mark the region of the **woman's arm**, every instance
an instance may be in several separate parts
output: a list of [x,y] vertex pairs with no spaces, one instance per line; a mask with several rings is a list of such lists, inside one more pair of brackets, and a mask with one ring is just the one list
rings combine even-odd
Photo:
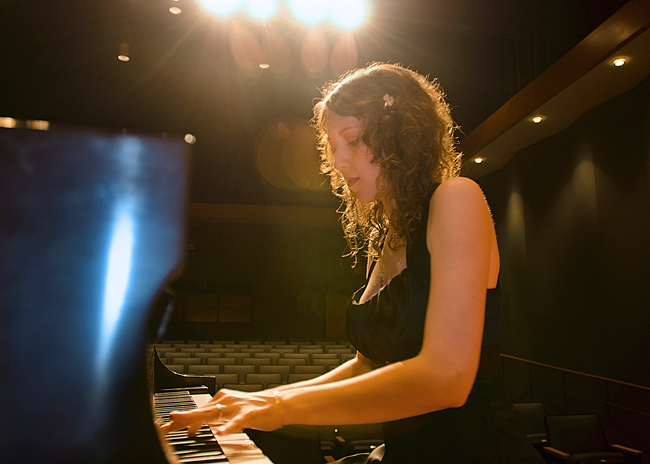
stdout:
[[328,372],[313,379],[284,385],[276,388],[277,391],[284,391],[336,382],[357,376],[368,372],[372,370],[376,367],[374,363],[357,351],[356,357]]
[[[246,396],[231,391],[217,393],[214,400],[220,403],[221,418],[229,421],[219,428],[219,433],[231,433],[247,428],[270,430],[281,425],[294,424],[316,425],[374,423],[394,420],[463,405],[472,387],[479,363],[484,317],[486,290],[494,274],[495,236],[489,211],[480,188],[470,179],[455,178],[446,181],[438,187],[432,199],[427,227],[427,243],[431,256],[431,283],[422,350],[416,357],[334,382],[280,391],[276,394],[269,392]],[[190,417],[178,417],[177,429],[192,422],[215,419],[215,409],[194,412]]]

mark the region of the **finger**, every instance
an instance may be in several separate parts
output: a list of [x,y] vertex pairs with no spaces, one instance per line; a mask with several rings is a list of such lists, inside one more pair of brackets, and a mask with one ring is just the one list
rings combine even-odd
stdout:
[[167,425],[169,432],[183,429],[197,423],[200,425],[206,421],[210,414],[212,408],[201,409],[203,408],[190,411],[178,412],[170,412],[169,417],[170,421]]
[[216,430],[217,435],[225,435],[230,434],[239,433],[243,431],[243,429],[240,424],[240,421],[236,419],[229,421],[220,426]]
[[200,423],[193,423],[195,424],[190,424],[187,428],[187,433],[188,437],[190,437],[194,436],[201,427],[204,424]]

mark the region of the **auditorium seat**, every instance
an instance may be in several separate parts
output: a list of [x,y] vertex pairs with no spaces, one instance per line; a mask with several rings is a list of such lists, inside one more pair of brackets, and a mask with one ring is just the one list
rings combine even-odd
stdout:
[[315,378],[319,376],[319,374],[314,374],[306,373],[302,374],[294,373],[290,373],[288,377],[288,383],[293,383],[308,380]]
[[280,385],[282,382],[282,378],[281,374],[277,373],[250,373],[246,375],[245,384],[262,384],[264,389],[270,388],[269,385],[271,385],[271,387]]
[[326,372],[326,367],[321,365],[295,365],[293,371],[297,374],[312,374],[321,375]]
[[239,378],[237,374],[233,373],[221,373],[219,374],[215,374],[215,380],[217,385],[217,389],[224,388],[228,388],[224,385],[237,385],[239,382]]
[[303,358],[288,358],[282,357],[278,359],[277,364],[280,365],[288,365],[294,367],[292,366],[299,365],[307,365],[307,361]]
[[235,390],[247,392],[255,392],[264,390],[263,384],[224,384],[222,388],[230,389]]
[[203,375],[212,375],[221,373],[221,366],[217,365],[188,365],[186,374]]
[[305,364],[308,364],[311,358],[310,357],[309,353],[284,353],[281,357],[281,358],[288,359],[303,359],[305,362]]
[[196,353],[195,352],[194,357],[201,359],[201,363],[203,364],[207,364],[207,358],[219,358],[223,357],[222,353],[210,352],[204,352],[202,353]]
[[518,403],[513,405],[517,411],[518,417],[523,430],[527,437],[529,442],[541,453],[543,453],[543,448],[547,443],[547,435],[545,423],[546,410],[542,403]]
[[242,364],[247,365],[253,365],[257,366],[262,365],[268,365],[272,364],[272,360],[269,358],[243,358],[242,360]]
[[235,349],[233,348],[229,348],[222,347],[218,348],[209,348],[208,351],[209,352],[221,353],[225,355],[227,353],[234,353],[235,351]]
[[197,344],[193,343],[174,343],[173,345],[174,347],[179,349],[182,348],[197,348],[198,346]]
[[286,365],[261,365],[257,367],[259,368],[259,373],[277,373],[281,375],[281,383],[284,384],[288,383],[288,376],[291,371],[292,366]]
[[282,354],[289,353],[296,353],[297,351],[297,346],[291,345],[277,346],[278,345],[275,346],[268,351]]
[[182,364],[165,364],[166,367],[170,370],[177,373],[181,374],[185,374],[185,368],[186,366]]
[[273,364],[277,364],[277,361],[280,357],[280,353],[263,352],[259,353],[253,353],[253,357],[262,358],[267,358],[271,359],[272,363]]
[[206,358],[206,364],[210,365],[211,364],[217,364],[222,366],[227,365],[233,365],[237,364],[237,362],[236,358],[232,357],[221,357],[219,358]]
[[233,373],[237,374],[239,378],[238,383],[245,383],[247,374],[256,372],[256,365],[224,365],[222,371],[222,372],[227,373]]
[[237,364],[242,364],[242,360],[246,358],[250,358],[252,357],[252,353],[244,352],[233,352],[235,353],[230,353],[226,356],[235,358]]
[[194,365],[201,364],[201,360],[200,358],[188,357],[172,357],[171,360],[171,364],[176,365],[177,365],[181,364],[185,366],[184,372],[187,372],[187,366],[190,365]]
[[325,367],[326,370],[330,370],[333,366],[335,368],[341,364],[338,358],[336,359],[312,359],[312,360],[311,364],[315,366],[321,365]]
[[599,418],[597,414],[580,414],[570,415],[549,415],[545,416],[548,445],[543,450],[557,462],[592,462],[611,463],[634,462],[641,463],[642,455],[640,451],[619,445],[609,445]]
[[178,352],[182,353],[186,353],[193,354],[199,352],[205,352],[205,348],[199,347],[201,348],[180,348],[179,347]]

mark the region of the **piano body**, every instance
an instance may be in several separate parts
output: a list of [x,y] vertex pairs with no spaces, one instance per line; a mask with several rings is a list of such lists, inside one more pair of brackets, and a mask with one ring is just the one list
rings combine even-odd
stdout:
[[[158,323],[152,317],[152,305],[162,295],[162,290],[180,271],[184,256],[189,157],[185,143],[145,137],[62,130],[42,131],[19,129],[0,129],[0,408],[3,426],[0,435],[0,461],[8,463],[113,463],[164,464],[168,462],[153,422],[151,375],[155,353],[148,349],[150,328]],[[188,380],[167,372],[168,377],[177,377],[170,386],[180,386]]]

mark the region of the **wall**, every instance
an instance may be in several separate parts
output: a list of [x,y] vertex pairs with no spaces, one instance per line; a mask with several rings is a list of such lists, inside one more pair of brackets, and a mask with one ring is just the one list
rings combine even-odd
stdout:
[[[634,89],[591,110],[566,130],[521,151],[502,169],[478,180],[492,208],[502,255],[502,285],[504,290],[502,351],[507,354],[554,366],[650,387],[650,161],[650,78]],[[545,399],[561,408],[577,410],[586,409],[591,401],[573,402],[572,406],[557,398],[557,389],[563,388],[556,375],[536,367],[538,385],[545,385],[535,399]],[[639,426],[632,434],[650,436],[650,398],[647,391],[626,408],[636,411],[631,420]],[[602,385],[587,380],[581,387],[571,387],[585,398],[605,399]],[[650,452],[650,443],[643,437],[646,450]],[[622,397],[631,397],[628,390]]]
[[[351,269],[352,260],[341,258],[346,246],[340,226],[336,223],[331,227],[303,226],[263,223],[228,222],[193,222],[189,231],[189,241],[195,248],[189,252],[187,264],[178,286],[189,285],[194,288],[204,284],[237,291],[250,290],[253,298],[252,322],[248,324],[226,323],[194,323],[172,322],[165,338],[171,339],[222,340],[297,338],[326,338],[326,311],[329,301],[347,301],[354,291],[362,285],[361,276]],[[341,307],[340,313],[332,319],[344,318]]]

